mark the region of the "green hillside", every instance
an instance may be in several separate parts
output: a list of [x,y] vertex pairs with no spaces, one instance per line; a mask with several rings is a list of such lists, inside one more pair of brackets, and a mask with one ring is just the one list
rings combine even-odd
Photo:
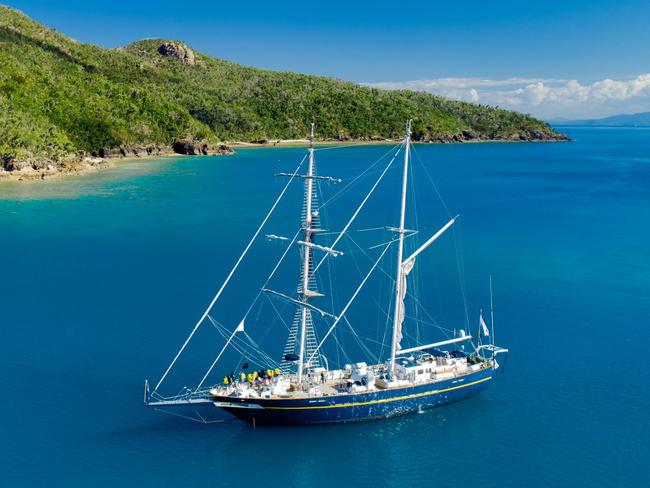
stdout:
[[329,78],[248,68],[199,53],[178,42],[155,40],[140,41],[122,49],[108,49],[80,43],[44,26],[11,8],[0,6],[0,155],[3,161],[34,160],[63,161],[73,155],[85,154],[104,155],[120,147],[169,147],[176,141],[191,140],[214,144],[224,141],[254,141],[305,137],[311,119],[317,122],[319,139],[378,139],[400,136],[407,118],[414,118],[415,139],[446,141],[473,139],[549,140],[564,138],[546,124],[527,115],[486,106],[453,101],[427,94],[407,91],[383,91]]

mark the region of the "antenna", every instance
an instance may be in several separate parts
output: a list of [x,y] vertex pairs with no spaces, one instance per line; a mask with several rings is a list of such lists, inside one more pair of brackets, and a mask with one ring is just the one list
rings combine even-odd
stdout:
[[490,316],[491,326],[492,342],[493,346],[495,344],[494,329],[494,320],[493,299],[493,298],[492,275],[489,275],[489,280],[490,302]]

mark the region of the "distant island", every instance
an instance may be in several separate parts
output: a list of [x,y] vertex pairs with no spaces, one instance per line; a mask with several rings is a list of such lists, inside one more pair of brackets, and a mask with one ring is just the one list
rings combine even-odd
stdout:
[[46,27],[14,9],[0,5],[0,177],[18,173],[40,177],[62,172],[76,172],[101,166],[109,157],[140,157],[170,153],[189,154],[226,154],[236,141],[252,143],[305,138],[310,120],[316,121],[319,139],[327,141],[377,141],[392,140],[401,136],[407,119],[413,117],[413,137],[415,141],[448,143],[470,141],[562,141],[568,139],[544,122],[522,113],[452,100],[419,92],[380,90],[330,78],[244,67],[197,52],[181,42],[164,40],[142,40],[123,48],[109,49],[81,43]]
[[597,119],[571,120],[560,120],[549,121],[550,124],[561,126],[592,126],[615,127],[650,127],[650,112],[640,112],[642,113],[628,114],[620,114]]

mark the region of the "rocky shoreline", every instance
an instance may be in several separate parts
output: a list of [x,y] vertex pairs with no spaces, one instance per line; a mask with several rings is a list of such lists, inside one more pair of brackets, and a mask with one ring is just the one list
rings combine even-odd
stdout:
[[[127,146],[100,150],[98,154],[80,153],[58,161],[32,157],[21,159],[6,157],[0,160],[0,180],[42,180],[71,175],[78,175],[105,169],[111,166],[111,160],[122,159],[139,159],[155,157],[186,155],[228,155],[234,153],[233,147],[260,147],[297,146],[306,145],[309,141],[304,139],[280,140],[264,140],[245,142],[241,141],[215,145],[200,141],[182,140],[176,141],[170,146],[153,145]],[[444,134],[436,137],[414,138],[414,143],[439,144],[493,142],[563,142],[572,141],[564,134],[551,132],[529,131],[508,135],[496,134],[488,136],[475,133],[471,131],[462,131],[457,134],[451,135]],[[333,139],[318,141],[327,144],[370,144],[395,143],[402,139],[368,138],[359,138],[340,137]]]
[[98,154],[89,154],[85,153],[77,154],[56,161],[52,159],[31,157],[20,159],[9,157],[5,157],[0,160],[0,180],[42,180],[71,175],[80,175],[112,167],[111,161],[119,159],[140,159],[156,157],[187,155],[227,155],[235,153],[230,146],[224,144],[214,145],[203,142],[187,141],[175,141],[172,146],[151,145],[133,146],[129,147],[125,146],[100,150]]
[[[483,135],[467,130],[452,135],[444,134],[432,137],[412,137],[412,142],[419,144],[442,144],[490,142],[572,142],[569,137],[562,133],[538,131],[525,131],[514,134],[505,135],[501,134]],[[292,139],[288,140],[278,139],[264,139],[253,141],[240,141],[228,142],[232,147],[265,147],[288,146],[302,146],[309,143],[308,139]],[[341,137],[317,140],[317,144],[339,144],[343,143],[350,144],[389,144],[400,142],[403,138],[396,138],[392,139],[379,137],[355,138],[341,136]]]
[[430,143],[452,143],[475,142],[568,142],[572,140],[563,133],[549,131],[531,130],[506,135],[500,134],[483,135],[469,130],[464,130],[459,133],[452,135],[441,135],[437,137],[427,137],[415,140],[419,142]]

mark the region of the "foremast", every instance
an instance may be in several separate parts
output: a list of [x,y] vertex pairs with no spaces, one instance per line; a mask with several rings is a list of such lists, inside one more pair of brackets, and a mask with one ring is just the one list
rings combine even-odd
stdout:
[[[305,177],[304,218],[302,225],[303,239],[305,243],[311,244],[313,240],[314,229],[312,227],[315,215],[312,209],[313,198],[314,170],[314,121],[311,126],[307,176]],[[305,347],[308,324],[311,319],[310,313],[307,307],[302,307],[301,312],[299,352],[297,378],[298,384],[302,384],[305,355]],[[303,251],[302,274],[302,283],[299,291],[302,301],[306,304],[313,293],[310,293],[309,287],[311,271],[312,249],[309,245],[304,245],[302,249]]]
[[411,119],[407,123],[404,141],[404,155],[400,215],[400,222],[397,231],[399,235],[398,242],[396,279],[392,339],[390,366],[390,370],[391,376],[394,375],[396,355],[400,346],[402,322],[404,318],[404,307],[403,302],[404,296],[403,263],[405,222],[406,202],[408,179],[410,148],[411,126]]

